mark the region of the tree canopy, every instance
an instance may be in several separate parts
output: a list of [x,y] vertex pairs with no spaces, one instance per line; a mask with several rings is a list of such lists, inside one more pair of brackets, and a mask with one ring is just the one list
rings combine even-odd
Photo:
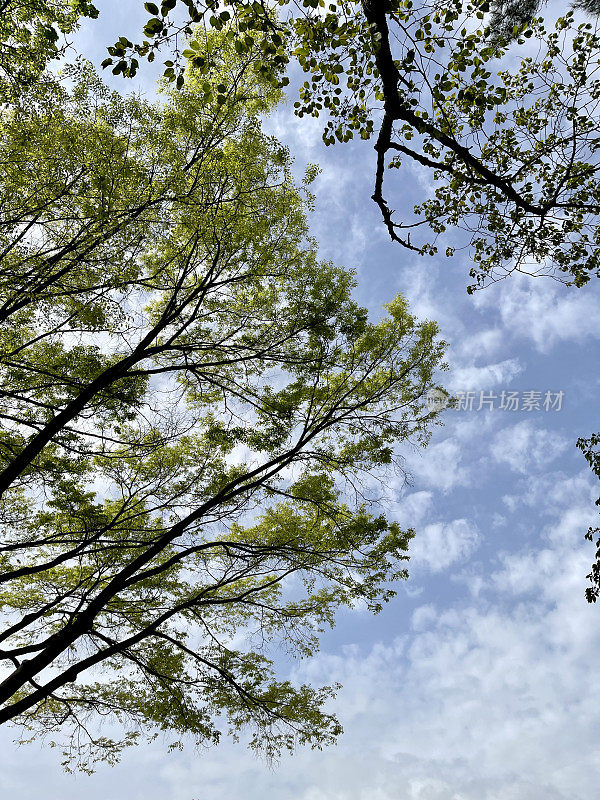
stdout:
[[25,88],[33,84],[40,76],[48,62],[64,53],[66,42],[65,36],[73,32],[82,16],[97,18],[98,11],[89,0],[10,0],[1,0],[0,5],[0,103],[18,101]]
[[[598,254],[597,125],[597,69],[599,40],[592,21],[579,22],[570,10],[547,26],[536,15],[543,3],[477,0],[372,2],[305,0],[301,3],[280,2],[279,18],[263,4],[232,0],[222,8],[217,4],[166,0],[161,4],[145,3],[150,16],[139,44],[121,36],[104,62],[115,74],[134,75],[141,57],[152,59],[168,45],[165,75],[181,86],[186,58],[208,74],[212,65],[193,48],[192,23],[198,21],[226,33],[240,54],[261,40],[261,70],[275,82],[287,83],[280,71],[295,58],[307,75],[295,105],[297,115],[324,116],[324,139],[329,145],[358,135],[365,139],[376,137],[377,162],[373,195],[391,238],[421,255],[436,253],[438,235],[458,226],[471,232],[471,291],[514,270],[547,272],[579,287],[599,272]],[[416,205],[414,219],[397,218],[383,190],[388,169],[402,169],[407,161],[431,169],[436,183],[434,193]],[[579,4],[594,15],[597,6],[592,2]]]
[[[390,0],[280,1],[279,19],[261,3],[230,0],[222,12],[216,3],[183,2],[191,14],[181,25],[170,15],[178,0],[166,0],[161,5],[144,4],[151,16],[143,32],[147,38],[137,45],[122,37],[104,63],[117,74],[130,75],[139,65],[132,53],[153,59],[165,44],[176,42],[165,71],[169,79],[183,84],[177,65],[187,58],[208,74],[211,62],[196,56],[193,47],[179,51],[176,35],[189,33],[192,19],[225,31],[240,53],[252,45],[258,30],[263,38],[262,71],[277,84],[283,67],[294,57],[307,75],[295,105],[297,115],[324,116],[324,139],[327,144],[374,137],[377,156],[373,196],[392,240],[421,255],[438,253],[439,238],[459,227],[469,232],[471,293],[515,271],[551,276],[578,288],[600,275],[600,194],[599,181],[600,37],[598,0],[580,0],[548,24],[539,16],[547,8],[544,0]],[[408,162],[430,171],[434,188],[415,205],[413,218],[399,218],[391,206],[385,188],[388,169],[404,169]],[[597,556],[589,577],[588,601],[595,601],[600,591],[600,537]],[[579,441],[583,452],[591,456],[597,435]],[[454,239],[445,242],[445,254],[454,254]]]
[[[232,0],[222,6],[215,1],[167,0],[144,4],[149,16],[139,43],[120,36],[102,65],[123,76],[135,76],[142,59],[164,55],[164,76],[181,89],[188,61],[211,82],[214,62],[193,36],[195,23],[220,32],[241,57],[259,47],[255,69],[276,87],[288,83],[283,69],[294,58],[307,75],[295,105],[297,115],[324,116],[324,140],[330,144],[357,136],[376,139],[377,160],[373,195],[391,238],[420,254],[437,253],[439,236],[456,226],[469,230],[472,256],[470,292],[514,270],[549,274],[580,287],[600,271],[597,172],[598,82],[596,78],[600,41],[595,26],[599,5],[593,0],[574,4],[589,16],[570,10],[546,25],[538,15],[546,9],[542,0],[455,0],[443,4],[433,0],[394,0],[387,2],[306,0],[296,3],[280,0],[277,13],[263,3]],[[385,189],[388,169],[404,169],[407,162],[432,170],[435,190],[416,205],[413,218],[399,218],[392,208]],[[93,6],[65,5],[50,9],[42,1],[25,5],[25,37],[43,30],[51,39],[58,35],[47,16],[59,17],[56,25],[70,31],[78,14],[95,15]],[[15,37],[20,29],[7,22],[1,35]],[[34,73],[48,53],[42,48],[31,69]]]
[[[394,594],[390,582],[405,577],[406,548],[411,535],[373,508],[372,473],[393,468],[397,440],[425,444],[434,416],[425,403],[443,352],[434,323],[418,323],[398,296],[377,323],[352,299],[353,273],[319,261],[303,215],[311,195],[291,182],[287,150],[260,130],[259,116],[276,102],[280,92],[254,68],[260,47],[239,55],[222,32],[198,40],[198,51],[213,64],[209,79],[192,65],[182,91],[168,92],[155,104],[110,92],[84,60],[65,68],[63,81],[46,75],[17,106],[3,112],[0,125],[0,355],[0,561],[1,645],[0,719],[64,743],[65,758],[88,770],[97,758],[114,761],[123,746],[163,731],[174,747],[184,735],[215,743],[223,731],[252,730],[251,745],[272,755],[299,742],[321,747],[342,730],[323,705],[335,687],[298,686],[276,677],[272,649],[284,643],[294,654],[309,655],[339,606],[363,603],[375,612]],[[94,721],[103,717],[123,726],[123,736],[97,734]]]
[[[223,11],[216,3],[184,0],[190,17],[181,24],[170,16],[178,0],[166,0],[161,4],[144,4],[150,15],[141,45],[122,37],[104,63],[117,74],[132,75],[139,65],[133,53],[153,59],[165,44],[176,42],[165,70],[170,80],[183,84],[178,65],[187,58],[207,73],[211,63],[196,56],[193,48],[178,50],[176,36],[189,33],[192,19],[221,30],[225,28],[239,53],[251,46],[258,31],[264,37],[262,69],[276,83],[290,58],[296,58],[307,76],[295,105],[297,115],[324,116],[324,139],[327,144],[374,137],[377,156],[373,195],[391,239],[421,255],[438,253],[440,237],[460,227],[468,232],[470,246],[470,293],[515,271],[551,276],[578,288],[600,275],[599,100],[600,41],[597,0],[579,0],[548,24],[540,17],[548,5],[542,0],[385,0],[305,0],[295,3],[279,0],[279,19],[260,2],[229,1]],[[415,205],[413,218],[397,215],[385,190],[388,169],[405,169],[407,162],[429,170],[434,188]],[[595,601],[600,591],[600,537],[597,558],[589,576],[588,600]],[[454,254],[454,236],[442,246],[447,255]]]
[[[59,34],[73,31],[81,15],[96,16],[93,5],[6,2],[17,15],[3,17],[0,98],[5,105],[0,134],[1,201],[0,330],[3,376],[0,439],[0,510],[5,528],[0,549],[5,677],[0,685],[0,721],[16,721],[36,732],[72,731],[71,746],[85,768],[95,757],[112,759],[143,730],[195,735],[199,741],[218,741],[223,714],[231,731],[252,727],[253,745],[273,754],[297,740],[318,746],[334,739],[341,727],[322,707],[333,688],[298,687],[275,678],[271,644],[281,640],[308,655],[339,605],[365,601],[375,612],[391,593],[387,581],[403,577],[409,535],[371,509],[360,476],[391,465],[396,440],[426,441],[432,417],[424,401],[442,352],[433,324],[418,324],[400,298],[390,304],[387,317],[375,325],[352,299],[353,278],[347,271],[319,262],[305,224],[306,189],[292,186],[285,149],[261,133],[257,117],[271,107],[288,81],[283,69],[294,57],[307,75],[295,105],[297,115],[323,116],[326,143],[375,138],[374,197],[391,238],[418,254],[434,254],[441,235],[461,225],[469,231],[473,257],[470,292],[516,269],[552,274],[579,288],[600,272],[598,163],[599,37],[595,24],[570,10],[547,26],[536,2],[354,2],[280,2],[279,15],[261,2],[200,3],[188,0],[144,4],[150,16],[141,43],[120,37],[103,65],[128,78],[163,51],[166,82],[179,89],[158,106],[110,93],[83,61],[65,70],[71,90],[42,73],[45,64],[60,53]],[[431,170],[436,182],[409,219],[398,218],[386,196],[386,174],[410,162]],[[128,731],[120,741],[91,734],[88,716],[115,717]],[[578,443],[596,475],[598,436]],[[594,602],[600,586],[600,549],[587,595]],[[594,1],[579,5],[596,14]]]

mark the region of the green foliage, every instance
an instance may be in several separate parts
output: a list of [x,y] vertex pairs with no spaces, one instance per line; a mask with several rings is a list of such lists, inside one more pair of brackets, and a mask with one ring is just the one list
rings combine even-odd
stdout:
[[545,0],[493,0],[490,4],[491,17],[489,23],[494,40],[507,42],[515,38],[519,31],[528,26],[536,16],[541,7],[545,5]]
[[[536,0],[453,0],[449,3],[396,1],[386,4],[305,0],[296,8],[281,0],[278,18],[261,3],[231,0],[224,11],[210,2],[185,1],[189,17],[183,23],[170,14],[175,4],[145,5],[151,16],[141,45],[121,38],[104,64],[127,76],[136,73],[139,56],[151,59],[167,44],[171,47],[164,74],[181,87],[186,59],[208,74],[211,62],[197,55],[191,27],[199,19],[224,35],[242,56],[260,43],[259,68],[267,79],[282,87],[287,81],[281,70],[294,57],[307,75],[294,106],[297,114],[324,117],[324,140],[327,144],[377,136],[378,161],[374,195],[392,239],[421,254],[436,254],[440,235],[457,226],[470,232],[472,245],[471,292],[517,269],[537,274],[550,273],[575,286],[582,286],[600,270],[596,144],[598,83],[593,76],[597,68],[599,39],[590,22],[577,26],[572,10],[557,19],[548,32],[536,15],[543,4]],[[435,193],[416,204],[414,219],[395,219],[383,192],[386,169],[404,168],[407,160],[432,169]],[[598,11],[593,1],[578,4],[593,15]],[[190,44],[178,49],[182,35]]]
[[[386,520],[368,498],[371,475],[390,469],[398,440],[426,444],[433,418],[424,401],[443,352],[433,323],[417,323],[400,297],[390,303],[385,318],[374,324],[353,299],[353,273],[319,261],[303,215],[309,198],[291,183],[288,152],[260,130],[259,118],[281,94],[260,70],[261,45],[240,56],[224,30],[197,37],[194,51],[211,69],[190,64],[184,86],[155,105],[108,91],[85,61],[66,68],[67,85],[45,78],[0,123],[0,373],[0,593],[3,678],[0,684],[0,722],[13,721],[65,748],[66,762],[90,770],[96,758],[114,761],[123,747],[163,731],[175,747],[188,735],[207,744],[250,727],[252,746],[271,756],[300,742],[317,748],[334,740],[342,729],[323,706],[335,687],[296,686],[275,675],[274,648],[284,643],[295,655],[310,655],[340,606],[362,603],[375,612],[394,593],[390,583],[404,577],[409,532]],[[98,716],[123,725],[121,740],[93,734]]]
[[[589,603],[595,603],[600,595],[600,527],[590,527],[586,535],[587,541],[593,541],[597,537],[595,544],[596,548],[596,559],[592,566],[591,571],[587,576],[591,584],[586,590],[586,597]],[[585,458],[596,477],[600,480],[600,434],[596,433],[587,438],[580,438],[577,442],[577,447],[582,451]],[[600,497],[596,501],[596,505],[600,507]]]
[[[374,195],[392,238],[420,254],[436,254],[438,236],[460,226],[472,235],[471,292],[516,269],[538,274],[550,273],[578,287],[600,272],[599,194],[597,180],[598,81],[594,77],[598,67],[600,38],[591,23],[576,24],[572,11],[557,20],[553,30],[547,32],[541,21],[527,17],[510,29],[515,48],[524,47],[528,39],[536,41],[537,57],[514,54],[507,49],[513,44],[497,33],[488,2],[463,3],[458,0],[446,5],[401,3],[386,15],[365,5],[366,22],[358,14],[341,24],[330,14],[321,25],[329,31],[320,39],[306,35],[296,54],[311,78],[305,82],[296,105],[297,114],[329,112],[324,139],[329,145],[358,135],[367,139],[373,136],[378,105],[383,105],[384,115],[375,146],[379,156]],[[405,168],[407,160],[431,169],[435,191],[415,206],[415,219],[395,220],[382,194],[385,170]],[[431,230],[435,237],[411,242],[410,231]],[[520,66],[502,69],[503,60],[517,56]]]
[[[419,255],[437,254],[439,237],[461,227],[471,236],[470,293],[517,270],[536,275],[550,275],[578,288],[600,273],[600,191],[598,187],[598,129],[600,45],[598,0],[577,0],[547,26],[537,15],[547,7],[543,0],[394,0],[390,2],[305,0],[291,11],[286,0],[279,0],[281,19],[276,19],[260,4],[229,0],[226,21],[211,13],[212,5],[185,0],[192,16],[205,18],[218,27],[227,26],[234,39],[243,37],[248,16],[279,50],[277,68],[272,70],[270,56],[263,65],[275,81],[291,53],[307,74],[294,107],[299,118],[306,114],[325,117],[325,144],[376,137],[377,164],[373,194],[391,238]],[[407,162],[431,169],[433,191],[415,204],[413,218],[397,219],[383,192],[387,169],[404,169]],[[143,45],[151,55],[171,39],[174,29],[161,21],[159,34]],[[447,255],[455,253],[452,239],[444,248]],[[573,11],[589,14],[583,23]]]
[[99,11],[87,0],[58,0],[52,3],[45,0],[1,0],[0,5],[0,104],[17,101],[25,89],[37,80],[50,60],[56,58],[63,52],[64,45],[60,38],[74,31],[80,16],[96,18]]
[[[582,286],[600,272],[600,227],[598,220],[600,201],[597,178],[597,120],[593,111],[598,103],[599,82],[588,78],[597,69],[600,39],[589,22],[575,26],[571,15],[558,19],[554,31],[547,33],[543,25],[535,21],[527,31],[539,39],[540,58],[524,57],[519,67],[499,71],[494,78],[490,70],[498,52],[491,49],[480,51],[474,45],[460,63],[449,63],[436,114],[450,133],[476,162],[467,170],[449,149],[445,153],[432,136],[423,137],[423,149],[437,160],[434,173],[439,182],[433,197],[417,205],[415,210],[438,235],[453,226],[462,226],[471,232],[474,264],[469,272],[474,280],[469,292],[517,268],[537,274],[552,272],[574,286]],[[462,65],[470,72],[467,81],[459,77]]]
[[[282,71],[293,57],[307,75],[294,106],[298,115],[323,116],[326,144],[376,136],[378,159],[374,195],[392,239],[421,254],[436,254],[440,235],[457,226],[470,232],[472,245],[471,292],[516,269],[538,274],[550,273],[575,286],[582,286],[599,271],[599,241],[596,143],[598,86],[596,78],[600,40],[590,22],[577,25],[571,10],[546,29],[536,15],[543,4],[535,0],[453,0],[449,3],[395,0],[387,5],[349,1],[304,0],[298,7],[281,0],[278,13],[255,0],[232,0],[224,7],[212,2],[167,0],[144,4],[149,14],[141,43],[120,36],[102,65],[128,78],[136,74],[142,57],[151,60],[167,48],[163,76],[181,90],[185,81],[185,64],[191,64],[223,104],[226,98],[215,79],[220,65],[195,37],[194,24],[201,22],[227,42],[239,58],[249,58],[261,79],[280,89],[289,81]],[[396,219],[385,200],[384,177],[388,168],[404,168],[407,160],[432,169],[435,192],[416,205],[414,219]],[[597,4],[591,0],[578,5],[595,16]],[[29,16],[46,12],[41,2]]]
[[574,8],[580,9],[592,15],[600,15],[600,2],[597,0],[578,0],[574,4]]

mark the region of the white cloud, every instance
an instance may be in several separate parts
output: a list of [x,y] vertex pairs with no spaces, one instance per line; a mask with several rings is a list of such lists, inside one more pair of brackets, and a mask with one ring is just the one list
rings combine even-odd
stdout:
[[557,458],[569,445],[569,441],[559,434],[542,428],[536,428],[531,420],[524,420],[510,427],[506,427],[497,433],[491,445],[491,454],[497,462],[507,464],[512,470],[526,475],[533,467],[538,469],[547,465]]
[[575,507],[580,506],[593,509],[594,502],[598,495],[598,487],[594,477],[589,469],[584,468],[577,474],[570,476],[561,471],[546,471],[542,474],[527,476],[525,480],[525,490],[519,494],[503,495],[502,500],[509,510],[514,511],[518,508],[535,508],[541,516],[550,514],[555,516],[561,514],[564,507]]
[[412,618],[412,628],[417,631],[422,630],[430,626],[434,621],[438,614],[437,610],[433,604],[427,604],[418,607],[413,613]]
[[558,341],[584,342],[600,337],[600,328],[597,323],[600,313],[600,298],[588,288],[580,290],[567,287],[550,279],[534,279],[521,276],[512,276],[510,280],[500,282],[476,294],[475,303],[481,309],[498,309],[505,331],[513,336],[530,340],[540,352],[548,353]]
[[431,507],[433,498],[432,492],[426,491],[419,491],[417,492],[411,492],[401,497],[396,503],[392,504],[390,509],[393,513],[395,518],[403,527],[410,527],[420,524]]
[[411,565],[425,568],[432,572],[439,572],[446,569],[456,562],[466,560],[478,546],[480,537],[476,527],[469,521],[465,519],[457,519],[448,523],[438,522],[419,529],[410,546]]
[[472,359],[491,356],[499,350],[504,340],[504,333],[501,328],[489,328],[463,336],[456,346],[457,353],[463,358]]
[[277,139],[287,142],[294,154],[298,155],[298,161],[314,159],[316,154],[322,147],[323,122],[315,117],[305,117],[299,126],[298,120],[291,112],[290,104],[281,104],[273,110],[263,122],[263,128],[267,134],[274,135]]
[[418,262],[402,274],[401,290],[408,300],[411,312],[421,319],[436,320],[440,327],[444,339],[452,338],[463,332],[463,326],[454,304],[445,302],[435,291],[436,286],[440,280],[439,269],[432,263],[426,272],[421,268],[422,264]]
[[[412,797],[442,800],[582,800],[596,793],[600,775],[600,758],[596,747],[597,713],[600,691],[589,670],[600,651],[600,630],[597,624],[597,610],[584,602],[580,570],[587,555],[570,544],[521,554],[507,555],[496,577],[495,589],[509,601],[516,598],[517,604],[489,606],[482,600],[443,612],[429,603],[413,613],[413,637],[375,648],[365,654],[349,650],[344,658],[324,656],[320,667],[330,680],[351,678],[351,692],[360,692],[366,711],[351,702],[351,717],[345,717],[345,689],[338,704],[356,757],[368,768],[359,778],[354,771],[338,773],[344,800],[359,799],[375,790],[388,800]],[[575,529],[584,523],[581,515],[570,522]],[[562,528],[566,521],[560,518],[555,525]],[[359,743],[364,742],[365,750],[359,755]]]
[[523,366],[517,358],[512,358],[500,362],[481,366],[469,365],[453,369],[447,382],[447,387],[451,392],[464,391],[476,391],[488,389],[500,385],[507,385],[519,374],[523,371]]
[[417,454],[409,460],[408,465],[410,470],[419,481],[426,485],[434,488],[438,491],[446,492],[457,486],[466,485],[469,479],[468,471],[462,463],[463,451],[458,441],[451,436],[439,442],[431,445],[424,451]]

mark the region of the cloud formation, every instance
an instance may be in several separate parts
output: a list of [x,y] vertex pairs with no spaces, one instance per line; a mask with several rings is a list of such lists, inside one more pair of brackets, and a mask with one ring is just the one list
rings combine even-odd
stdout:
[[558,433],[535,425],[531,420],[523,420],[511,426],[506,427],[499,431],[494,438],[491,445],[491,452],[493,457],[497,462],[506,464],[513,470],[525,475],[547,466],[561,455],[570,444],[566,438]]

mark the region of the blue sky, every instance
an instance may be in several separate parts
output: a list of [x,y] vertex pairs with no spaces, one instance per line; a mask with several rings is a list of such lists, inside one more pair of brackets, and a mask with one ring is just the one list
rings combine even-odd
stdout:
[[[292,148],[299,175],[307,162],[319,162],[322,172],[314,185],[317,201],[311,224],[323,257],[358,270],[357,296],[375,316],[397,291],[406,295],[416,315],[437,320],[449,345],[446,385],[454,392],[473,391],[477,408],[480,393],[540,391],[564,392],[561,411],[449,410],[425,452],[403,451],[410,484],[389,484],[388,509],[402,524],[416,529],[408,582],[398,587],[398,595],[377,618],[358,610],[340,614],[336,628],[323,636],[321,653],[309,662],[284,664],[297,679],[344,684],[333,706],[346,729],[338,745],[323,752],[300,751],[271,767],[226,739],[217,749],[168,753],[162,741],[128,751],[116,768],[101,767],[92,777],[63,774],[58,751],[33,745],[16,749],[10,731],[2,731],[0,796],[49,800],[98,799],[190,800],[276,797],[280,800],[575,800],[596,796],[600,780],[600,688],[594,672],[600,656],[600,609],[585,603],[584,590],[594,548],[582,539],[588,525],[598,520],[594,502],[600,491],[574,441],[598,428],[600,286],[594,283],[578,291],[548,279],[511,278],[468,297],[468,251],[451,259],[415,257],[389,241],[371,200],[374,160],[371,142],[324,148],[318,121],[294,119],[290,106],[281,106],[264,125]],[[115,35],[136,30],[137,1],[99,3],[102,17],[80,34],[80,49],[97,60]],[[425,172],[408,170],[394,178],[392,205],[401,210],[428,181]],[[141,89],[152,91],[147,71]]]

